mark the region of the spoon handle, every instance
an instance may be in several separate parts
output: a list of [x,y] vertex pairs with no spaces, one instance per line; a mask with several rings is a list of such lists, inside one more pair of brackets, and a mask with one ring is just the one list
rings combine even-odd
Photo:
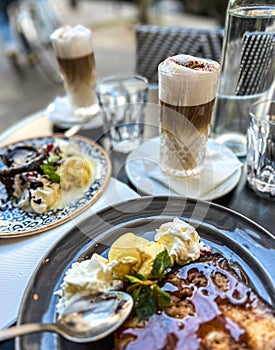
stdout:
[[71,127],[67,130],[64,132],[64,136],[69,138],[70,137],[74,136],[83,126],[93,118],[100,114],[98,110],[93,116],[89,116],[80,121],[79,123]]
[[6,340],[19,336],[31,333],[46,331],[52,332],[56,332],[56,328],[54,324],[48,324],[32,323],[28,323],[30,324],[25,324],[11,327],[3,330],[0,330],[0,342]]

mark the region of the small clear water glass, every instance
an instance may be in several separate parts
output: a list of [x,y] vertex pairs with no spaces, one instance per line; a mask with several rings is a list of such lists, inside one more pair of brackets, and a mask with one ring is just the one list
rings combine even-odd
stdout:
[[118,75],[101,79],[96,85],[95,91],[104,119],[104,129],[109,141],[111,149],[123,153],[127,153],[137,148],[143,139],[145,109],[147,101],[148,87],[148,82],[146,78],[135,75]]
[[249,118],[249,123],[247,135],[247,178],[249,186],[256,192],[256,194],[267,199],[275,199],[275,100],[268,100],[256,103],[251,106]]

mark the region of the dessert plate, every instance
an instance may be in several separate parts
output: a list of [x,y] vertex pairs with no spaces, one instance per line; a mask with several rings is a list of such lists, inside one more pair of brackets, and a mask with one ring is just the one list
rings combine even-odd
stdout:
[[[41,214],[27,212],[17,207],[9,200],[7,200],[7,194],[4,185],[0,182],[0,238],[11,238],[29,235],[42,232],[57,226],[71,219],[82,212],[98,199],[104,190],[110,178],[111,170],[111,163],[105,151],[93,141],[87,138],[76,136],[68,138],[60,135],[49,137],[42,137],[24,140],[25,141],[13,143],[12,147],[23,143],[22,142],[30,144],[34,146],[44,146],[48,144],[52,144],[58,141],[72,142],[78,145],[81,154],[91,157],[95,163],[95,175],[94,180],[86,191],[78,198],[64,207]],[[10,145],[0,148],[0,153],[4,152]],[[0,159],[0,168],[5,167]]]
[[194,178],[183,178],[167,176],[161,169],[159,165],[160,162],[159,153],[160,144],[159,137],[145,141],[145,142],[135,150],[128,155],[125,167],[128,178],[141,194],[152,195],[182,195],[191,198],[206,200],[212,200],[223,196],[232,190],[238,183],[241,176],[241,170],[242,164],[233,153],[233,152],[223,145],[219,144],[213,140],[209,139],[207,145],[207,149],[206,156],[202,165],[200,174]]
[[[179,217],[195,226],[202,240],[211,246],[213,252],[218,252],[225,256],[229,261],[239,264],[248,276],[249,285],[256,290],[259,295],[270,304],[275,304],[274,286],[275,272],[273,264],[275,257],[275,241],[271,234],[260,226],[237,213],[215,204],[198,200],[188,199],[184,197],[151,197],[147,196],[119,203],[100,211],[81,222],[79,226],[68,231],[47,254],[36,270],[30,281],[25,293],[20,309],[18,323],[22,324],[34,322],[54,322],[56,318],[56,305],[58,298],[54,293],[59,290],[66,271],[74,262],[90,258],[93,253],[97,253],[106,257],[110,246],[119,236],[127,232],[131,232],[149,239],[153,239],[155,229],[165,222],[170,221],[175,217]],[[16,350],[27,350],[34,347],[41,350],[63,350],[68,349],[89,350],[113,350],[113,338],[110,336],[96,343],[78,344],[72,343],[52,333],[39,333],[16,338]]]

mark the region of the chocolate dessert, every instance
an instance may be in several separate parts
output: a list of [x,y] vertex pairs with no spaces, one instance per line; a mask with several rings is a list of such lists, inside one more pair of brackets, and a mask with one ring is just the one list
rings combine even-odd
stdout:
[[173,268],[166,276],[162,282],[162,290],[166,291],[171,297],[170,306],[152,316],[147,320],[140,320],[133,314],[115,334],[115,350],[121,350],[148,349],[152,350],[161,349],[170,350],[174,349],[195,350],[219,350],[236,349],[270,350],[275,349],[275,322],[274,311],[250,288],[245,274],[240,267],[229,263],[227,259],[219,254],[207,254],[185,266]]

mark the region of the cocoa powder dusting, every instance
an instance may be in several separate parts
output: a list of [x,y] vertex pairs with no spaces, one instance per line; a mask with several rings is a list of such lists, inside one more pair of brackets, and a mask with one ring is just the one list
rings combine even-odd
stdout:
[[188,60],[179,56],[175,57],[170,57],[170,60],[175,63],[181,66],[195,70],[208,71],[210,72],[214,70],[214,66],[207,62],[196,60],[192,60],[190,59]]

